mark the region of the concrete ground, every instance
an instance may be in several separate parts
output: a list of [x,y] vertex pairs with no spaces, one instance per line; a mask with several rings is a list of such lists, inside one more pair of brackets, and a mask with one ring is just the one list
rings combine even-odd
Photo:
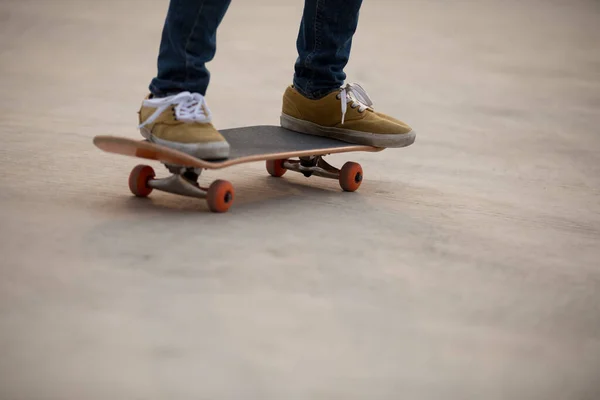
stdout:
[[[212,215],[202,201],[154,192],[149,199],[134,199],[127,190],[127,173],[141,160],[104,153],[92,145],[93,135],[110,134],[137,138],[136,113],[155,70],[157,52],[167,1],[3,0],[0,9],[0,399],[561,399],[599,399],[600,391],[600,3],[591,0],[365,1],[348,71],[349,80],[362,83],[378,109],[407,121],[419,132],[416,143],[409,148],[329,157],[338,166],[348,159],[363,163],[366,178],[358,193],[342,193],[335,181],[290,174],[279,180],[268,177],[261,162],[206,173],[208,179],[226,178],[236,186],[238,198],[228,214]],[[209,66],[214,77],[207,97],[219,128],[278,123],[283,89],[291,81],[301,0],[234,1],[219,31],[217,57]]]

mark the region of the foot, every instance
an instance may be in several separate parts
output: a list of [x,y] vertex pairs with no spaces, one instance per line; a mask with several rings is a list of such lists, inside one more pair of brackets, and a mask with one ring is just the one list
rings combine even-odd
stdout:
[[289,86],[284,93],[281,120],[281,126],[291,130],[312,135],[325,136],[352,143],[381,147],[407,147],[415,141],[416,134],[407,124],[387,115],[374,111],[371,100],[359,84],[348,84],[338,90],[331,93],[320,99],[314,100],[308,99],[297,91],[293,86]]
[[211,122],[211,113],[203,96],[197,93],[183,92],[176,95],[162,98],[152,98],[148,96],[143,102],[139,112],[140,132],[149,141],[184,152],[200,159],[220,159],[229,157],[229,145],[225,139],[215,128]]

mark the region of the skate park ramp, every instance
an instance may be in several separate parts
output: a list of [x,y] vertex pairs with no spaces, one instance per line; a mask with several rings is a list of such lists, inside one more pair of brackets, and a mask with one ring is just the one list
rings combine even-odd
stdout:
[[[204,180],[227,179],[236,187],[236,201],[227,214],[209,214],[205,202],[154,191],[148,199],[133,198],[126,184],[129,171],[142,160],[104,153],[92,145],[94,135],[137,137],[137,112],[156,71],[156,57],[168,1],[2,0],[0,7],[0,399],[505,399],[600,399],[600,50],[600,4],[596,1],[364,1],[347,71],[348,81],[361,83],[379,110],[409,123],[417,133],[416,143],[408,148],[328,157],[335,166],[352,159],[364,167],[364,182],[356,193],[343,193],[335,181],[289,173],[280,179],[269,177],[262,162],[206,172]],[[279,123],[282,93],[292,79],[301,0],[234,1],[220,28],[207,101],[219,128]],[[168,175],[162,165],[151,163],[160,176]]]

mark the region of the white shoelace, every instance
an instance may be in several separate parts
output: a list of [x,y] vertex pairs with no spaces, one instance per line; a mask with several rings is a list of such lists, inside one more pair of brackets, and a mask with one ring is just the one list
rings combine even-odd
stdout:
[[345,115],[347,110],[347,103],[351,101],[351,107],[354,108],[359,107],[359,112],[363,112],[374,104],[366,92],[359,84],[355,83],[348,83],[343,87],[338,95],[338,97],[341,101],[342,120],[341,123],[343,124],[345,119]]
[[212,115],[208,107],[204,96],[198,93],[183,92],[176,95],[163,98],[157,98],[144,100],[143,105],[156,108],[155,112],[143,123],[138,127],[140,128],[155,121],[164,111],[175,104],[175,113],[177,120],[185,122],[195,122],[206,123],[212,121]]

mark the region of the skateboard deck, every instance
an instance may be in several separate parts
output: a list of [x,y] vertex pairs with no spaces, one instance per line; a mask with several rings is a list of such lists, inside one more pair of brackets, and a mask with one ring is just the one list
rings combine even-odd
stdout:
[[247,162],[272,160],[293,157],[313,156],[338,153],[358,151],[377,152],[383,150],[383,148],[361,145],[356,145],[333,139],[297,133],[278,126],[250,126],[223,130],[219,131],[226,139],[230,145],[230,156],[223,160],[202,160],[177,150],[146,141],[114,136],[95,136],[94,145],[107,152],[155,160],[166,163],[205,169],[219,169]]
[[219,169],[248,162],[265,161],[267,170],[273,177],[279,177],[289,170],[302,173],[307,176],[315,175],[338,180],[344,191],[355,191],[362,181],[362,169],[359,164],[348,162],[340,169],[331,166],[323,159],[324,155],[357,151],[378,152],[385,148],[352,144],[334,139],[298,133],[278,126],[261,125],[220,130],[230,145],[230,154],[227,159],[215,160],[202,160],[177,150],[143,140],[136,140],[123,137],[102,135],[94,137],[93,142],[97,147],[106,152],[158,161],[164,164],[172,174],[170,178],[156,179],[154,171],[150,166],[138,165],[130,173],[129,186],[132,193],[139,197],[148,196],[153,189],[206,199],[212,212],[226,212],[230,206],[234,195],[233,187],[228,181],[218,180],[212,183],[209,188],[202,187],[196,182],[203,169]]

